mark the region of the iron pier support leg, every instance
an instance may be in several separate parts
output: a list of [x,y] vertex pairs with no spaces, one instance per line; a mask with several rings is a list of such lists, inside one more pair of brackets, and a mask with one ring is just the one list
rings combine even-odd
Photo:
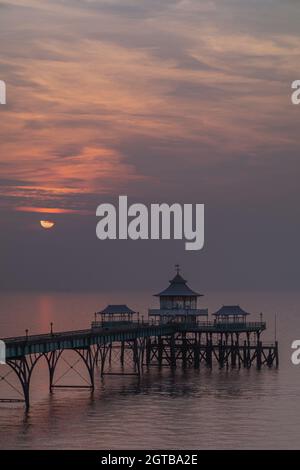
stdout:
[[28,411],[30,407],[30,382],[32,373],[35,366],[37,362],[43,354],[37,354],[33,353],[16,359],[7,360],[7,364],[13,369],[17,376],[21,384],[24,397],[26,411]]
[[140,339],[135,339],[133,343],[133,357],[134,365],[138,375],[139,376],[142,374],[143,370],[143,362],[144,354],[145,342],[144,338]]
[[53,383],[56,366],[59,359],[62,353],[62,350],[56,350],[44,355],[46,356],[45,357],[47,362],[49,373],[49,392],[52,393],[53,391]]
[[147,368],[150,364],[151,360],[151,338],[149,338],[151,337],[147,338],[146,343],[146,362]]
[[109,365],[111,365],[112,357],[112,342],[109,347]]
[[200,365],[200,345],[198,341],[196,340],[195,339],[194,348],[194,367],[195,369],[199,369]]
[[229,367],[229,354],[230,350],[228,338],[228,333],[226,333],[225,336],[225,341],[223,347],[223,360],[224,366],[226,363],[226,369],[230,368]]
[[163,349],[163,340],[161,336],[159,336],[158,339],[158,362],[160,369],[162,366]]
[[236,367],[236,346],[234,340],[233,335],[231,332],[230,338],[230,342],[229,351],[230,355],[231,367],[234,368]]
[[187,366],[187,344],[186,333],[183,333],[182,336],[182,366],[184,370]]
[[122,367],[124,366],[124,362],[125,346],[124,341],[121,341],[121,350],[120,359],[121,365]]
[[82,349],[75,349],[75,350],[79,355],[82,359],[87,369],[89,375],[90,383],[90,387],[93,391],[94,389],[94,371],[97,358],[97,351],[94,355],[92,348],[90,346],[85,349],[81,350]]
[[136,338],[133,342],[133,359],[134,367],[138,375],[140,376],[140,365],[139,360],[138,345],[137,340]]
[[248,332],[246,333],[247,337],[247,368],[250,368],[251,366],[251,358],[250,341],[250,333]]
[[238,359],[238,366],[240,370],[241,367],[241,350],[239,342],[239,335],[240,334],[236,333],[236,352]]
[[247,345],[246,341],[244,341],[243,348],[243,365],[246,369],[247,365],[247,347],[246,343]]
[[218,349],[219,367],[221,370],[224,366],[224,354],[223,341],[222,336],[221,334],[221,339],[219,340]]
[[208,340],[206,346],[206,365],[210,368],[212,368],[212,350],[213,346],[212,345],[212,341],[210,340]]
[[279,354],[278,345],[278,341],[275,341],[275,365],[277,369],[279,366]]
[[270,369],[272,367],[273,363],[273,359],[272,348],[270,347],[268,352],[267,361],[267,365]]
[[231,364],[232,368],[236,368],[237,356],[237,344],[238,343],[234,342],[233,336],[231,339]]
[[108,344],[104,344],[99,347],[99,353],[101,362],[100,373],[101,377],[103,377],[104,373],[106,359],[109,348],[109,346]]
[[261,369],[262,361],[262,344],[259,340],[257,343],[256,356],[256,366],[259,371]]
[[171,364],[170,364],[172,369],[175,369],[176,367],[176,359],[175,340],[175,336],[173,335],[171,335],[170,340],[170,360]]

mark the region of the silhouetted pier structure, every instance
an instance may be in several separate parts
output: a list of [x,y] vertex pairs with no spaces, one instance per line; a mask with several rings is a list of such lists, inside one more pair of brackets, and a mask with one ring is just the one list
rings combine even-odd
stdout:
[[[45,334],[4,339],[6,346],[6,363],[16,374],[21,384],[26,410],[30,405],[30,385],[32,374],[37,363],[44,357],[47,364],[49,373],[49,387],[50,393],[57,387],[76,387],[94,389],[96,371],[102,376],[106,374],[134,374],[140,377],[150,367],[193,367],[197,369],[203,366],[212,368],[214,364],[221,368],[250,368],[253,364],[259,369],[265,365],[270,367],[279,365],[278,342],[268,344],[261,342],[261,334],[266,328],[266,322],[248,322],[248,313],[238,306],[224,306],[214,314],[215,321],[208,321],[208,310],[197,309],[197,299],[200,295],[191,290],[177,270],[175,278],[170,281],[170,286],[160,294],[160,309],[149,309],[149,321],[133,321],[134,312],[125,305],[110,305],[96,315],[90,329],[74,331],[53,332],[52,325],[50,334]],[[86,368],[88,380],[86,385],[61,385],[54,381],[57,365],[66,349],[76,353]],[[132,373],[125,365],[125,354],[132,367]],[[7,398],[0,400],[6,402],[21,401]],[[112,371],[115,362],[119,363],[118,370]]]

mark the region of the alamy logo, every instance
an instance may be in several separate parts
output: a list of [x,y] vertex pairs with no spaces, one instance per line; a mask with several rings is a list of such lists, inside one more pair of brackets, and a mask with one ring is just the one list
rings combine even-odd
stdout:
[[294,349],[294,351],[291,356],[291,360],[294,366],[295,365],[300,365],[300,340],[294,340],[291,346],[292,349]]
[[6,346],[4,341],[0,340],[0,364],[6,364]]
[[6,103],[6,85],[4,81],[0,80],[0,103],[1,105],[5,105]]
[[180,240],[184,239],[186,241],[185,246],[185,250],[201,250],[204,245],[204,204],[182,204],[176,203],[169,205],[165,203],[157,204],[151,204],[149,209],[144,204],[136,203],[128,206],[127,196],[119,196],[119,206],[117,210],[114,205],[107,203],[100,204],[97,208],[96,215],[101,218],[96,227],[96,235],[101,240],[131,239],[132,240],[146,240],[150,239],[155,240],[170,240],[168,239]]
[[292,83],[291,88],[295,90],[292,94],[291,99],[293,104],[295,105],[299,105],[300,103],[300,80],[296,80]]

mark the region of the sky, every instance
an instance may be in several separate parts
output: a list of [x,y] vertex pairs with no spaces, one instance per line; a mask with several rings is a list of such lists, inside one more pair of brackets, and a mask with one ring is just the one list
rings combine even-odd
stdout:
[[[297,0],[93,0],[0,0],[0,77],[7,85],[7,104],[0,107],[0,290],[71,290],[160,289],[174,272],[174,264],[180,263],[183,273],[198,290],[298,290],[300,274],[299,245],[300,106],[291,105],[291,83],[300,78],[300,6]],[[103,202],[116,202],[120,194],[128,195],[130,202],[205,203],[205,247],[200,252],[186,252],[182,241],[101,241],[96,238],[96,207]],[[47,231],[40,228],[39,219],[49,219],[56,221],[55,228]]]

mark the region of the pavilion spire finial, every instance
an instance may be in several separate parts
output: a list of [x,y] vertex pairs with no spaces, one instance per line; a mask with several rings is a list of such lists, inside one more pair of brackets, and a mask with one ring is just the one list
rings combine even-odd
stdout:
[[175,269],[177,273],[178,275],[180,271],[180,265],[179,264],[175,264]]

